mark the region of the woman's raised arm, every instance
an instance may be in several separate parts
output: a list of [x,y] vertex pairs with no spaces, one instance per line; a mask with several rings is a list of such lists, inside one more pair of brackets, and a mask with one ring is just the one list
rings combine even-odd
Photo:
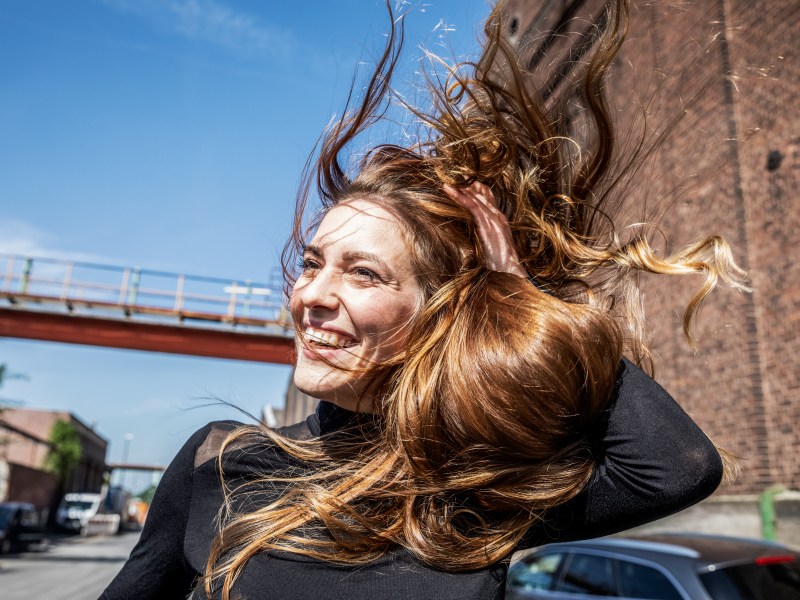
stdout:
[[595,447],[597,468],[587,488],[576,498],[553,510],[527,535],[524,546],[530,546],[560,540],[588,538],[615,533],[667,516],[690,506],[710,495],[719,486],[723,471],[722,461],[714,445],[693,421],[661,386],[627,359],[622,360],[614,395],[595,432]]
[[[593,537],[619,532],[668,515],[688,507],[712,493],[720,483],[723,470],[720,456],[713,444],[667,392],[655,381],[626,358],[620,364],[617,382],[607,408],[591,435],[597,468],[588,486],[579,496],[549,512],[544,520],[532,529],[525,541],[526,546],[541,544],[549,541]],[[477,182],[466,188],[444,187],[448,195],[471,212],[476,222],[487,266],[491,269],[525,276],[514,248],[507,219],[498,209],[492,191],[485,185]]]

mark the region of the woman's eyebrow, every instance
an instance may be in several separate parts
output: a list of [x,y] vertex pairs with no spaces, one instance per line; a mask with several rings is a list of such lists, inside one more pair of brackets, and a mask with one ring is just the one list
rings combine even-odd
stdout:
[[343,260],[348,261],[364,260],[373,262],[379,266],[383,270],[390,274],[392,273],[392,270],[385,261],[375,254],[369,252],[354,250],[348,250],[342,253]]
[[313,256],[320,257],[322,256],[322,251],[320,247],[316,245],[306,245],[303,249],[302,254],[312,254]]

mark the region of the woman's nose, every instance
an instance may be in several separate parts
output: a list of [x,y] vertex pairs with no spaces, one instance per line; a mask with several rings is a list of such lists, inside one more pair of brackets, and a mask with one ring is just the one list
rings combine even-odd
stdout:
[[309,309],[320,308],[325,309],[334,310],[338,307],[339,301],[335,277],[331,272],[323,268],[311,279],[304,285],[300,291],[300,297],[303,304]]

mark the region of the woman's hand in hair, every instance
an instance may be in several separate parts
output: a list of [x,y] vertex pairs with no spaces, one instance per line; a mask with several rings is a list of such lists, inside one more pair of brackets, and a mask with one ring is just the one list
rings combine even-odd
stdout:
[[474,217],[485,255],[486,267],[492,270],[514,274],[524,278],[528,276],[525,270],[520,263],[519,258],[515,249],[510,227],[507,218],[497,207],[497,202],[490,188],[486,185],[477,181],[465,188],[458,188],[444,184],[444,190],[451,198],[469,211]]

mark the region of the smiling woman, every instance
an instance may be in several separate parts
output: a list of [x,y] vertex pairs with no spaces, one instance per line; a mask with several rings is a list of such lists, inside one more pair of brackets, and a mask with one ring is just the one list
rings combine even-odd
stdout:
[[[487,21],[485,49],[478,64],[449,69],[446,81],[432,79],[432,113],[412,111],[427,127],[428,137],[408,147],[381,145],[367,152],[356,166],[341,166],[346,147],[381,118],[403,37],[394,27],[361,102],[326,131],[299,193],[294,230],[283,257],[297,343],[296,386],[321,400],[317,412],[302,423],[275,431],[258,424],[212,423],[191,437],[161,481],[139,544],[103,598],[181,598],[190,593],[207,598],[392,598],[481,600],[503,598],[508,562],[513,551],[556,539],[590,537],[616,532],[678,511],[712,493],[724,473],[719,451],[661,387],[622,354],[644,363],[648,352],[641,336],[637,273],[705,275],[705,280],[685,312],[685,326],[720,277],[736,286],[741,275],[724,240],[710,237],[671,257],[659,257],[642,235],[622,242],[605,204],[623,187],[613,173],[636,173],[635,164],[618,164],[602,83],[627,30],[627,2],[611,3],[576,80],[588,119],[580,143],[567,137],[574,107],[533,84],[503,37],[504,12],[497,8]],[[322,206],[307,226],[306,199],[315,180]]]

